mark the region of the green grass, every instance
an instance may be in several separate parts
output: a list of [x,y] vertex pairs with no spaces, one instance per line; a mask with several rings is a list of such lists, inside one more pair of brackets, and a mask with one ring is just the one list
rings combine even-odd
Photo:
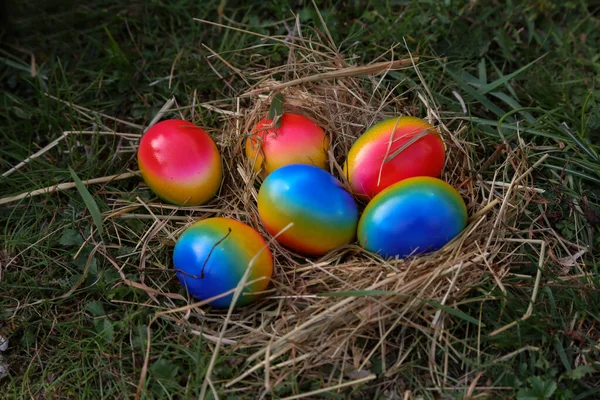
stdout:
[[[432,59],[419,68],[441,110],[461,114],[463,108],[453,92],[459,93],[468,112],[463,115],[480,160],[486,160],[500,143],[515,151],[523,143],[529,145],[532,163],[546,153],[550,155],[534,176],[536,186],[547,190],[530,204],[524,226],[531,226],[531,238],[548,240],[551,257],[545,265],[533,316],[495,337],[488,334],[524,315],[529,305],[534,281],[516,276],[505,278],[506,295],[492,281],[476,289],[455,314],[450,334],[459,339],[448,373],[448,397],[461,398],[479,370],[486,373],[478,385],[499,388],[497,392],[508,397],[573,399],[600,396],[598,381],[600,342],[600,81],[600,6],[583,1],[557,2],[542,0],[495,2],[439,1],[318,1],[319,8],[340,51],[357,56],[357,64],[370,61],[399,42],[398,53],[404,53],[404,38],[411,52]],[[236,65],[243,65],[248,54],[231,51],[260,43],[259,38],[193,21],[192,17],[218,22],[222,5],[222,24],[232,20],[264,35],[285,35],[295,11],[303,24],[318,24],[318,16],[309,1],[244,3],[228,1],[125,2],[96,0],[87,3],[54,1],[13,1],[11,22],[0,38],[0,170],[6,171],[59,136],[65,130],[92,130],[100,122],[123,133],[140,131],[74,108],[72,104],[145,126],[169,97],[175,96],[179,105],[191,105],[195,93],[197,102],[231,97],[241,83],[226,66],[212,58],[201,42]],[[104,255],[92,254],[95,244],[83,242],[96,227],[98,213],[110,210],[101,193],[131,193],[149,199],[147,192],[138,190],[135,179],[89,186],[89,193],[79,188],[0,206],[0,334],[10,338],[10,347],[3,355],[11,366],[10,377],[0,381],[0,393],[9,398],[124,398],[135,392],[144,359],[147,325],[156,311],[145,293],[126,286]],[[82,180],[135,169],[135,152],[117,152],[119,140],[98,135],[66,137],[59,145],[6,178],[0,178],[0,198],[72,180],[71,167]],[[214,347],[169,319],[159,319],[152,327],[152,357],[146,389],[147,398],[197,398]],[[392,383],[366,385],[345,394],[361,398],[360,391],[373,398],[385,398],[386,393],[412,390],[414,395],[433,396],[426,355],[407,360]],[[119,248],[111,248],[108,256],[123,262],[128,273],[136,276],[140,251],[135,249],[152,222],[132,219],[103,229],[115,245],[115,232],[119,231]],[[320,388],[321,381],[297,375],[279,385],[272,399]],[[411,89],[420,84],[414,73],[397,71],[388,75],[389,84],[403,81],[398,93],[407,92],[416,115],[425,111]],[[239,359],[220,356],[212,376],[217,383],[237,376]],[[568,255],[558,239],[590,247],[576,266],[562,265],[557,260]],[[286,62],[283,45],[253,49],[268,66]],[[513,267],[518,274],[535,276],[538,250],[532,245],[526,263]],[[154,269],[170,265],[168,247],[157,249],[146,266]],[[168,271],[157,271],[147,278],[177,291],[177,285]],[[479,166],[473,173],[490,174],[502,160]],[[31,77],[29,56],[18,48],[34,53],[38,74]],[[244,392],[222,393],[222,398],[244,398]],[[262,381],[244,381],[249,388],[261,387]],[[462,382],[453,381],[466,371],[474,372]],[[437,355],[441,360],[449,351],[440,347]],[[171,88],[168,79],[176,59]],[[80,279],[78,290],[65,296]],[[216,122],[206,113],[206,126]],[[330,393],[322,398],[344,398]]]

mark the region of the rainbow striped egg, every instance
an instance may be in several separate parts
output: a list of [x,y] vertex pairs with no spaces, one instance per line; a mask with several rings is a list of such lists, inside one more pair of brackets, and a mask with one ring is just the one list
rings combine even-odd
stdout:
[[196,206],[206,203],[214,197],[221,184],[222,176],[222,163],[220,154],[216,145],[210,136],[202,129],[193,123],[182,120],[173,119],[159,122],[150,128],[141,139],[138,151],[138,164],[143,179],[153,192],[163,200],[176,205]]
[[465,228],[467,221],[466,205],[458,192],[446,182],[432,177],[412,177],[392,185],[375,196],[367,205],[360,219],[357,234],[360,245],[371,252],[377,253],[386,258],[401,257],[434,251],[441,248]]
[[[353,197],[332,174],[318,167],[307,164],[293,164],[276,169],[265,179],[260,188],[258,196],[258,210],[262,223],[270,234],[276,236],[276,240],[285,247],[306,255],[322,255],[338,247],[349,243],[354,240],[359,216],[358,207]],[[295,225],[282,232],[290,223]]]
[[364,200],[368,200],[389,186],[404,179],[420,176],[440,177],[445,161],[445,148],[442,139],[432,126],[423,120],[418,118],[406,116],[384,120],[373,126],[357,139],[349,151],[344,167],[344,173],[348,180],[354,195]]
[[273,171],[283,166],[298,163],[315,165],[321,168],[325,169],[327,165],[329,139],[323,130],[311,119],[301,115],[290,113],[282,113],[279,127],[272,126],[272,120],[265,118],[259,121],[253,129],[251,135],[246,142],[246,157],[253,166],[254,170],[264,178]]
[[[236,307],[246,305],[260,298],[262,294],[269,284],[273,271],[273,262],[272,255],[265,241],[259,233],[251,227],[239,221],[228,218],[208,218],[195,223],[186,229],[179,238],[174,248],[173,259],[176,275],[183,286],[192,296],[201,301],[207,300],[236,288],[252,261],[251,271],[246,282],[257,281],[245,287],[238,300]],[[229,307],[233,299],[233,293],[212,301],[208,304],[217,307]]]

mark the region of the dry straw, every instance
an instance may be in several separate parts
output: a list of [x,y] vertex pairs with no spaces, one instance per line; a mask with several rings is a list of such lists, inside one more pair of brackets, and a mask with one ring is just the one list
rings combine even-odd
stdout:
[[[220,313],[195,305],[171,310],[189,323],[189,329],[216,343],[214,351],[223,356],[243,355],[245,361],[238,376],[220,384],[221,391],[249,388],[247,382],[264,382],[261,386],[252,385],[256,398],[263,397],[288,378],[313,375],[323,382],[322,387],[309,393],[299,393],[289,398],[302,398],[369,382],[377,377],[370,370],[377,359],[383,376],[392,379],[402,370],[405,361],[415,357],[427,358],[431,382],[438,387],[447,384],[442,377],[448,375],[448,360],[438,359],[436,348],[454,342],[446,325],[450,317],[459,322],[465,317],[451,310],[472,290],[491,278],[500,287],[512,261],[519,257],[519,247],[529,243],[515,231],[518,220],[532,194],[530,174],[535,166],[528,165],[526,152],[509,153],[493,179],[484,179],[474,172],[481,164],[476,158],[474,145],[466,140],[462,123],[446,117],[437,105],[419,71],[417,58],[408,53],[399,58],[392,50],[370,65],[357,66],[336,51],[327,34],[303,31],[297,26],[288,37],[263,37],[266,43],[284,44],[288,49],[288,59],[284,65],[266,69],[256,66],[235,66],[212,51],[210,57],[225,63],[248,87],[228,104],[225,100],[211,111],[220,112],[223,123],[215,134],[224,156],[226,177],[215,206],[220,212],[195,214],[194,219],[222,215],[241,219],[270,239],[257,216],[256,196],[260,182],[244,155],[245,140],[252,127],[267,114],[272,96],[280,92],[284,99],[284,110],[303,114],[315,120],[332,137],[329,170],[343,181],[342,167],[345,155],[358,136],[375,123],[389,117],[408,114],[426,119],[438,128],[446,144],[448,159],[442,178],[458,189],[465,200],[471,216],[467,228],[443,249],[434,253],[406,260],[385,261],[353,244],[336,250],[318,259],[302,257],[272,242],[271,246],[276,260],[276,270],[272,285],[264,300],[247,307]],[[403,94],[382,79],[389,71],[401,69],[418,77],[420,85]],[[219,391],[212,379],[212,362],[202,389],[218,397]],[[192,217],[184,226],[173,224],[172,238],[193,221]],[[146,373],[141,376],[138,395],[145,383]],[[145,363],[153,356],[149,346]],[[477,383],[472,375],[471,392]],[[323,370],[332,371],[323,378]],[[407,95],[416,100],[406,102]]]
[[[265,45],[287,46],[288,58],[285,64],[267,69],[259,64],[238,66],[211,51],[211,63],[224,62],[247,86],[234,98],[197,106],[220,114],[220,127],[210,131],[223,153],[225,179],[216,199],[206,206],[180,208],[165,204],[126,200],[113,193],[106,196],[113,209],[103,216],[108,230],[118,233],[127,228],[119,222],[122,217],[150,220],[151,225],[133,252],[141,256],[137,271],[131,268],[130,258],[113,258],[102,246],[98,249],[120,273],[124,283],[146,291],[152,302],[161,309],[152,322],[165,317],[217,346],[213,350],[222,356],[244,356],[244,363],[237,369],[239,375],[225,382],[215,383],[210,366],[203,388],[217,396],[219,391],[256,390],[252,398],[262,398],[288,378],[315,376],[323,385],[309,393],[297,393],[289,398],[304,398],[370,382],[376,377],[371,370],[376,359],[383,379],[394,379],[412,358],[427,360],[430,382],[438,388],[450,384],[448,362],[459,352],[451,347],[461,338],[453,338],[448,322],[478,324],[478,319],[458,313],[456,306],[485,281],[491,281],[504,291],[503,281],[511,264],[520,257],[522,246],[541,246],[540,267],[544,258],[543,242],[527,240],[527,234],[518,230],[518,222],[535,191],[530,174],[536,165],[528,165],[526,149],[510,150],[491,178],[476,172],[494,162],[477,159],[475,145],[466,139],[464,120],[454,119],[437,106],[419,70],[419,58],[407,52],[400,57],[392,49],[368,65],[358,66],[338,52],[328,33],[296,27],[286,37],[262,37]],[[244,142],[253,125],[266,115],[274,93],[283,94],[284,110],[300,113],[314,119],[331,137],[329,170],[343,181],[342,161],[356,138],[375,123],[391,116],[411,115],[425,119],[437,127],[445,142],[448,156],[442,178],[456,188],[466,201],[470,217],[467,228],[449,244],[435,253],[409,259],[386,261],[351,244],[318,258],[305,258],[278,245],[276,241],[269,243],[277,263],[272,283],[263,300],[243,308],[219,312],[165,289],[164,273],[151,274],[150,265],[161,265],[158,250],[170,247],[185,228],[198,219],[216,216],[236,217],[252,226],[267,238],[271,238],[259,221],[256,202],[259,180],[244,155]],[[405,93],[400,93],[397,86],[382,78],[390,71],[403,69],[420,83]],[[147,367],[159,356],[151,351],[153,324],[147,328],[150,340],[138,389],[138,397],[147,383]],[[472,393],[480,376],[465,374],[458,377]],[[172,111],[173,101],[161,110],[161,115]],[[439,358],[439,348],[444,347],[446,358]],[[66,189],[69,185],[44,191]],[[126,174],[109,180],[130,177]],[[246,383],[264,382],[259,386]]]
[[[243,152],[245,140],[253,125],[266,115],[272,96],[280,92],[284,99],[284,109],[311,117],[331,135],[330,171],[344,181],[341,166],[350,147],[357,137],[376,122],[389,117],[408,114],[426,119],[438,128],[446,144],[448,159],[442,178],[458,189],[465,200],[471,216],[467,228],[443,249],[434,253],[405,260],[385,261],[351,244],[317,259],[309,259],[293,253],[273,242],[271,246],[276,258],[276,271],[272,287],[264,300],[249,307],[222,314],[212,312],[209,319],[200,307],[188,307],[185,319],[204,329],[217,344],[216,350],[222,355],[244,354],[245,360],[239,375],[223,384],[224,391],[248,387],[247,382],[263,381],[255,397],[265,396],[287,378],[313,375],[323,382],[322,387],[309,393],[299,393],[289,398],[302,398],[369,382],[377,377],[370,370],[377,359],[383,376],[392,379],[402,370],[405,361],[415,357],[427,357],[431,383],[438,388],[448,384],[448,358],[438,359],[437,347],[445,347],[450,355],[454,339],[446,324],[452,317],[454,322],[468,321],[478,325],[478,320],[452,311],[470,292],[489,279],[504,289],[502,282],[512,262],[519,258],[521,245],[541,245],[539,267],[544,259],[544,244],[529,240],[517,230],[517,223],[533,192],[530,174],[539,163],[528,165],[526,151],[509,152],[491,181],[473,172],[486,163],[478,161],[473,144],[463,136],[466,126],[446,116],[436,104],[418,68],[419,59],[408,53],[399,58],[392,50],[370,65],[355,66],[336,51],[327,34],[312,33],[307,37],[297,24],[294,34],[284,38],[264,37],[265,42],[284,44],[288,47],[288,61],[283,65],[268,69],[227,65],[249,85],[228,107],[222,106],[223,122],[219,137],[228,173],[222,193],[223,215],[241,218],[269,238],[257,217],[256,196],[260,183]],[[409,93],[402,93],[382,79],[389,71],[400,69],[417,76],[421,83]],[[203,388],[217,395],[210,368]],[[481,375],[467,377],[468,391],[473,392]],[[331,372],[326,380],[322,375],[326,367]],[[409,95],[417,101],[404,102]],[[523,318],[531,316],[531,308]]]

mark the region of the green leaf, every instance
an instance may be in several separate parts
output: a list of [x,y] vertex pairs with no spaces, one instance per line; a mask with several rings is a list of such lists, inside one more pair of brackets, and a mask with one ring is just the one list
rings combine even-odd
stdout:
[[134,247],[128,246],[121,246],[117,251],[117,255],[120,256],[129,256],[133,253],[137,251],[136,250]]
[[108,268],[110,269],[105,269],[102,276],[103,278],[103,282],[108,285],[112,284],[120,280],[121,278],[119,273],[116,269],[112,268]]
[[103,233],[102,217],[98,206],[94,199],[89,192],[87,188],[71,167],[69,167],[69,171],[84,202],[91,215],[101,237]]
[[598,394],[600,394],[600,387],[596,387],[594,388],[581,393],[574,397],[573,398],[574,400],[589,399],[598,398]]
[[59,240],[59,244],[65,246],[79,246],[83,243],[83,239],[81,235],[77,230],[71,229],[66,229],[61,236]]
[[533,389],[539,398],[546,399],[550,398],[551,396],[557,388],[556,382],[552,379],[544,380],[539,377],[535,376],[529,379]]
[[96,316],[101,316],[105,315],[105,311],[100,303],[96,301],[92,301],[86,304],[86,309],[91,313]]
[[532,389],[527,388],[522,388],[518,391],[517,396],[517,400],[538,400],[541,398],[539,397],[538,397],[536,392]]
[[530,45],[534,37],[535,31],[535,25],[531,17],[527,17],[529,18],[525,18],[525,21],[527,26],[528,34],[527,43]]
[[555,381],[551,379],[545,380],[537,376],[533,376],[528,380],[531,386],[530,388],[521,388],[517,394],[517,400],[532,400],[549,399],[557,388],[557,385]]
[[25,330],[25,331],[21,337],[20,342],[20,343],[23,347],[28,348],[31,346],[33,346],[36,341],[36,335],[32,332],[29,330]]
[[600,179],[591,176],[581,172],[562,166],[555,165],[549,164],[544,164],[544,167],[556,170],[562,173],[570,174],[576,176],[586,179],[600,185]]
[[113,341],[114,337],[114,327],[111,321],[106,318],[99,318],[94,320],[94,326],[96,331],[104,340],[108,342]]
[[141,324],[134,327],[132,333],[132,343],[134,347],[144,348],[146,345],[148,338],[148,336],[147,325],[143,324]]
[[277,118],[283,114],[283,97],[281,93],[276,93],[273,98],[269,109],[268,118],[271,120],[277,119],[275,126],[278,128],[281,126],[281,118]]
[[18,107],[13,107],[12,110],[16,116],[22,119],[30,119],[32,118],[31,113],[24,111],[22,108]]
[[25,63],[18,63],[0,56],[0,61],[4,62],[6,65],[21,71],[24,72],[31,73],[31,66]]
[[570,379],[575,380],[579,380],[583,378],[587,375],[596,372],[595,368],[589,365],[582,365],[578,367],[569,371],[565,372],[563,376],[567,377]]
[[[83,270],[86,266],[87,260],[92,250],[92,246],[84,246],[84,247],[73,261],[73,264],[77,266]],[[93,258],[90,265],[90,270],[98,271],[97,270],[97,261],[96,257],[93,257]]]
[[550,309],[552,313],[552,315],[560,315],[558,311],[556,306],[556,302],[552,292],[552,289],[550,287],[546,286],[543,290],[543,292],[547,295],[549,302]]
[[149,369],[152,374],[156,376],[156,378],[161,379],[170,379],[175,377],[178,373],[179,367],[175,365],[170,363],[168,360],[161,358],[154,363]]
[[[503,77],[504,75],[500,69],[489,56],[486,56],[486,57],[492,66],[499,77]],[[508,91],[513,98],[517,98],[518,97],[514,89],[511,85],[507,84],[503,85]]]
[[536,359],[535,366],[538,368],[543,370],[547,370],[550,369],[550,365],[551,365],[547,358],[542,355],[541,354],[537,360]]
[[[558,140],[564,140],[563,136],[555,134],[534,129],[526,128],[509,123],[506,122],[501,124],[501,128],[515,131],[519,131],[522,136],[525,133],[531,133],[540,136],[551,138]],[[483,125],[492,126],[498,128],[500,122],[481,118],[461,117],[460,116],[455,118],[459,119],[468,120],[468,121]]]

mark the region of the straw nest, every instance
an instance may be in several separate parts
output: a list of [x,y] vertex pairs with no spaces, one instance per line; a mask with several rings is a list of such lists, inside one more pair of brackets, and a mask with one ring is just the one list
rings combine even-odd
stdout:
[[[242,388],[266,393],[289,377],[320,376],[323,386],[312,393],[359,384],[376,378],[373,369],[388,379],[398,376],[407,361],[416,358],[427,360],[432,385],[439,385],[441,376],[447,373],[447,360],[438,358],[436,346],[449,344],[447,324],[465,322],[456,308],[471,290],[491,279],[502,288],[502,280],[521,253],[520,248],[528,240],[517,230],[517,223],[531,196],[530,181],[526,150],[505,154],[506,160],[481,159],[478,144],[468,141],[465,122],[438,107],[419,71],[420,58],[408,53],[399,56],[391,50],[369,65],[358,66],[334,50],[326,35],[298,30],[288,38],[269,38],[267,42],[288,46],[288,59],[283,65],[268,69],[258,59],[256,65],[228,66],[247,87],[234,98],[202,105],[219,117],[217,127],[206,127],[197,117],[195,122],[207,128],[221,149],[224,161],[225,179],[218,195],[210,204],[200,207],[162,208],[166,218],[157,218],[151,232],[143,240],[145,249],[170,247],[186,227],[199,219],[222,216],[238,219],[258,230],[266,239],[271,238],[259,221],[256,202],[260,182],[244,154],[244,145],[251,129],[267,112],[274,93],[283,94],[284,110],[303,114],[315,120],[331,137],[329,171],[344,182],[341,166],[352,143],[374,123],[393,116],[412,115],[427,120],[439,130],[447,147],[447,162],[441,178],[457,189],[465,200],[470,218],[466,229],[449,244],[437,252],[407,259],[387,261],[362,249],[355,243],[335,250],[319,258],[306,258],[282,247],[275,241],[269,242],[275,261],[274,277],[264,299],[248,306],[229,310],[216,310],[182,296],[174,279],[168,286],[156,279],[143,278],[139,284],[122,272],[127,283],[146,290],[151,297],[166,299],[167,310],[159,312],[149,327],[150,337],[139,387],[144,385],[148,367],[156,355],[152,353],[153,322],[160,318],[176,321],[184,330],[203,336],[214,353],[203,390],[215,390],[213,370],[217,356],[230,355],[236,364],[238,376],[218,384],[222,389],[235,391]],[[417,81],[417,85],[400,94],[399,88],[381,78],[392,70],[400,70]],[[398,81],[399,87],[408,88],[406,82]],[[164,259],[155,261],[171,268]],[[259,381],[265,385],[247,385]]]

